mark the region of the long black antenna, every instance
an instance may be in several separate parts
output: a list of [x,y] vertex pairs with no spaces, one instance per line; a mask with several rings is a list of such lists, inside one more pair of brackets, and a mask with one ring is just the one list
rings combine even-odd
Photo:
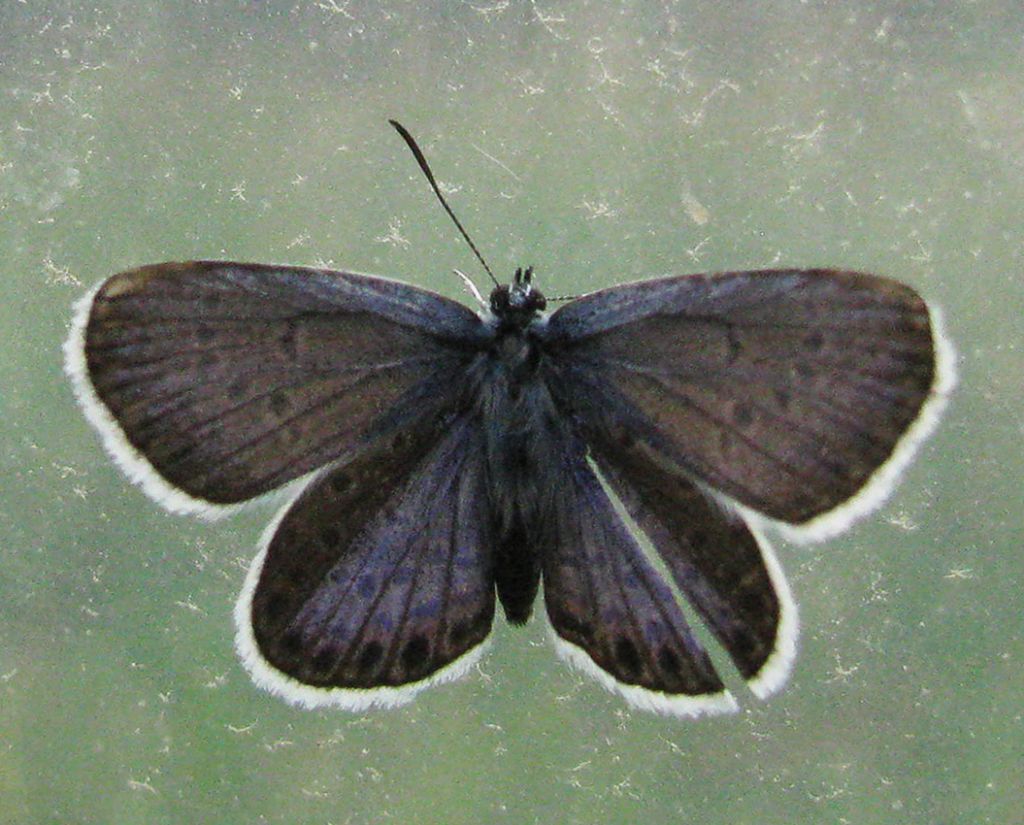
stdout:
[[409,132],[397,120],[389,119],[389,122],[401,136],[409,147],[438,199],[459,230],[482,265],[496,286],[501,286],[471,238],[444,198],[437,184],[433,174],[419,146]]

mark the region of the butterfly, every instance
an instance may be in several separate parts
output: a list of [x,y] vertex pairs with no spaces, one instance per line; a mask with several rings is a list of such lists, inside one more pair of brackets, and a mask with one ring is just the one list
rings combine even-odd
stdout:
[[[953,384],[952,353],[934,313],[914,290],[890,279],[837,269],[777,269],[668,277],[611,287],[567,301],[551,313],[529,267],[493,289],[481,312],[416,286],[352,272],[223,261],[147,265],[113,275],[81,299],[64,352],[78,399],[116,462],[144,491],[172,511],[214,516],[285,487],[292,495],[267,530],[237,603],[237,651],[257,684],[301,706],[334,705],[353,710],[402,704],[430,685],[461,676],[486,647],[498,605],[513,626],[527,622],[540,592],[559,654],[637,707],[684,717],[729,711],[738,706],[680,606],[687,603],[758,698],[784,685],[796,654],[797,614],[785,577],[761,529],[772,524],[803,538],[831,536],[880,503],[936,421]],[[484,266],[490,270],[443,197],[417,144],[395,122],[435,192]]]

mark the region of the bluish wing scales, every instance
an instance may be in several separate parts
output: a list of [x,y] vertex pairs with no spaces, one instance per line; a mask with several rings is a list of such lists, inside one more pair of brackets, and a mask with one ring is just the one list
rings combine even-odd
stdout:
[[611,288],[575,300],[553,314],[545,334],[554,361],[552,384],[560,394],[560,405],[581,419],[589,438],[635,439],[703,483],[770,518],[793,524],[803,524],[850,501],[873,477],[890,481],[898,463],[905,463],[913,446],[933,422],[953,379],[947,349],[924,301],[909,287],[872,275],[829,270],[779,270],[676,277]]
[[544,597],[547,612],[557,638],[560,653],[635,706],[683,716],[734,710],[735,703],[716,673],[707,654],[692,633],[670,589],[617,514],[594,473],[578,450],[575,459],[565,459],[563,478],[556,497],[556,528],[551,546],[543,558]]
[[203,510],[205,503],[229,504],[257,496],[356,450],[370,425],[391,422],[393,431],[431,421],[450,405],[458,384],[450,379],[471,356],[482,327],[478,317],[461,305],[417,288],[377,278],[333,271],[222,262],[165,263],[124,272],[105,281],[81,306],[79,318],[66,347],[68,367],[84,406],[120,464],[152,493],[173,508]]
[[481,438],[477,426],[460,419],[435,446],[413,440],[329,470],[312,483],[285,512],[252,569],[237,610],[239,650],[258,683],[296,703],[307,705],[335,704],[352,709],[404,703],[429,684],[459,675],[470,665],[490,631],[495,605],[491,530],[484,483]]
[[753,532],[739,515],[727,511],[684,476],[667,470],[636,450],[615,443],[597,442],[591,446],[602,474],[634,520],[654,546],[681,591],[731,657],[755,694],[763,698],[778,689],[786,681],[794,656],[797,631],[796,609],[782,572],[767,541]]

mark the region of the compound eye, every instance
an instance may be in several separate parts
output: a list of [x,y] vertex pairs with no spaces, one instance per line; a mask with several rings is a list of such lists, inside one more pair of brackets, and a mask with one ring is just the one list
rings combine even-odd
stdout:
[[490,297],[490,304],[493,311],[499,313],[508,309],[509,305],[509,291],[507,285],[494,289]]

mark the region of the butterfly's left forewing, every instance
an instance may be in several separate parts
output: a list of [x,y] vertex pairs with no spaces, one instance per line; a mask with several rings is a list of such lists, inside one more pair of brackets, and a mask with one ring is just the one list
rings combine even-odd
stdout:
[[[933,424],[952,382],[948,350],[924,302],[909,287],[870,275],[828,270],[781,270],[678,277],[615,287],[575,300],[555,312],[541,333],[547,353],[548,383],[560,409],[574,421],[606,481],[659,554],[679,588],[735,662],[755,694],[765,697],[785,683],[795,651],[797,616],[784,576],[767,542],[744,520],[745,507],[778,522],[823,524],[833,531],[880,500],[914,447]],[[869,498],[857,495],[867,486],[876,488]]]
[[490,631],[495,606],[491,524],[486,507],[480,431],[475,423],[459,418],[436,441],[401,438],[354,461],[325,471],[284,511],[252,567],[236,613],[240,653],[258,683],[294,703],[310,706],[333,704],[354,710],[405,703],[425,686],[461,675],[474,661]]
[[948,346],[926,304],[910,287],[873,275],[833,270],[770,270],[675,277],[610,288],[571,302],[554,313],[544,332],[557,369],[553,385],[564,407],[584,422],[587,429],[610,439],[633,438],[708,487],[773,520],[801,526],[817,526],[819,535],[843,529],[852,517],[878,505],[920,441],[934,425],[953,381]]

